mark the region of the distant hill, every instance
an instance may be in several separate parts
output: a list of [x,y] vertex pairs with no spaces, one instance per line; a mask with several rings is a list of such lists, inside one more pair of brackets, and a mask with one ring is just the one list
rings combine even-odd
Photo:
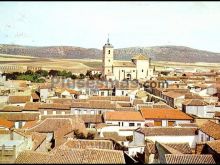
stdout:
[[[127,48],[115,49],[115,54],[114,58],[118,60],[130,60],[132,56],[140,52],[140,48],[142,53],[149,56],[153,61],[161,61],[184,62],[190,63],[195,62],[205,62],[216,63],[220,62],[220,53],[217,53],[206,51],[180,46],[154,46],[154,47],[133,47]],[[0,54],[22,55],[29,56],[37,57],[58,58],[84,59],[86,58],[93,59],[101,59],[102,54],[102,50],[97,49],[93,48],[86,48],[70,46],[60,46],[42,47],[26,46],[12,45],[0,44]]]

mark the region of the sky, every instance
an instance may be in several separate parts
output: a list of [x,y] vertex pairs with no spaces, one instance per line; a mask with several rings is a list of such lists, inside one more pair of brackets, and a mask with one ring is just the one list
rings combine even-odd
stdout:
[[109,33],[110,41],[115,48],[120,48],[140,46],[144,47],[169,45],[186,46],[203,50],[207,50],[215,52],[220,52],[220,2],[143,2],[141,1],[137,2],[88,2],[45,2],[41,1],[35,2],[18,2],[0,2],[0,44],[13,44],[37,46],[76,46],[88,48],[96,48],[101,49],[106,41]]

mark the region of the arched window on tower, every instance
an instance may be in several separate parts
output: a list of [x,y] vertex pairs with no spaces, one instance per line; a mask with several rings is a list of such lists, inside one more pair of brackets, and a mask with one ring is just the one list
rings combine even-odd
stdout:
[[108,50],[108,54],[110,54],[110,50]]

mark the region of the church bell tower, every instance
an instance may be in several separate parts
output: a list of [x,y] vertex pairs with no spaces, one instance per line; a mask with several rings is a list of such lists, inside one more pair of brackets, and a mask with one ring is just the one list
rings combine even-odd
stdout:
[[107,42],[103,47],[102,65],[102,69],[103,77],[106,77],[108,75],[112,75],[113,73],[112,67],[113,65],[113,45],[111,45],[109,41],[109,37],[108,36]]

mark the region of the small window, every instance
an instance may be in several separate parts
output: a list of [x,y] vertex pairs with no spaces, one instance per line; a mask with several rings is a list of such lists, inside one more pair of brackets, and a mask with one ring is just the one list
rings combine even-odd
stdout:
[[120,122],[118,122],[119,127],[120,126]]
[[135,126],[135,124],[133,123],[129,123],[129,126]]
[[124,95],[124,91],[122,91],[122,95]]
[[135,70],[132,71],[135,72]]
[[142,71],[143,72],[144,72],[143,68]]
[[108,61],[110,62],[110,58]]
[[121,71],[124,72],[124,70]]
[[111,53],[109,49],[108,52],[109,55]]
[[104,96],[104,92],[101,92],[101,96]]
[[137,123],[137,126],[141,126],[141,123]]

